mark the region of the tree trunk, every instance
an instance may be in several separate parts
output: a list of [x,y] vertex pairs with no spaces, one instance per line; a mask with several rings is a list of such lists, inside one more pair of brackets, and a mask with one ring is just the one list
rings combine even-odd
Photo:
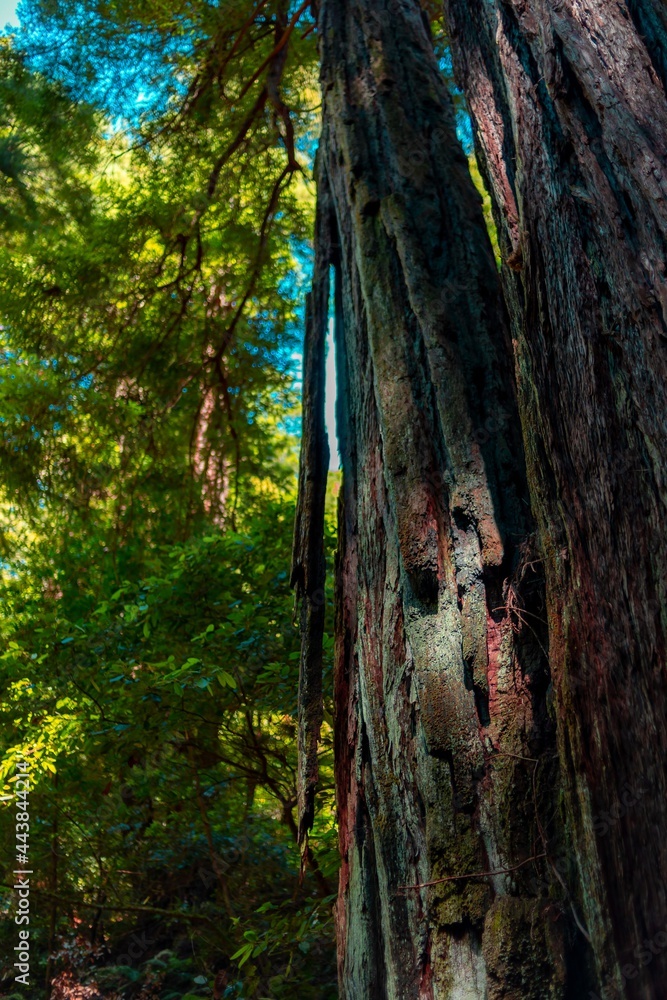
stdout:
[[667,8],[657,0],[445,0],[456,66],[473,117],[478,157],[491,189],[505,262],[502,281],[511,316],[530,489],[546,576],[550,648],[567,819],[601,991],[605,997],[663,998],[667,981],[667,751],[665,653],[667,546],[665,530],[667,447],[667,284],[665,276],[667,237]]
[[[511,365],[511,343],[493,255],[465,156],[456,140],[453,111],[417,0],[324,0],[319,11],[324,109],[318,171],[320,215],[314,302],[323,302],[329,263],[335,267],[335,339],[339,392],[338,419],[343,475],[339,517],[335,685],[336,774],[342,867],[337,908],[341,995],[350,1000],[432,998],[531,1000],[583,996],[586,976],[575,900],[568,899],[560,863],[567,855],[559,811],[559,777],[554,724],[548,709],[549,678],[542,565],[534,541]],[[302,746],[310,747],[318,716],[311,695],[317,688],[316,629],[305,635],[302,669]],[[303,527],[318,531],[317,504],[302,465],[296,553],[320,552]],[[322,351],[321,320],[315,326],[308,324],[310,370],[321,372],[313,352]],[[312,788],[313,767],[305,766],[302,787]],[[302,826],[308,826],[308,795],[304,795]],[[319,416],[306,413],[309,428],[318,428]]]

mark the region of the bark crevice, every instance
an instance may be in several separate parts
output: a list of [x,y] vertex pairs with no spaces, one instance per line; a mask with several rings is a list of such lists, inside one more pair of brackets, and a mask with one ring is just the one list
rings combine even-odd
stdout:
[[[324,125],[318,155],[319,183],[335,217],[336,314],[335,333],[339,390],[338,417],[343,474],[336,562],[336,641],[334,675],[334,737],[341,866],[337,919],[341,997],[442,998],[508,998],[519,994],[503,992],[503,963],[509,963],[516,981],[534,983],[521,998],[565,997],[569,917],[561,885],[544,870],[542,884],[534,885],[538,828],[529,758],[548,761],[538,779],[540,801],[551,820],[542,827],[558,839],[557,790],[554,767],[555,728],[546,706],[549,678],[544,627],[529,617],[544,615],[543,578],[529,543],[533,533],[511,362],[510,333],[481,207],[456,135],[453,111],[417,1],[324,0],[319,10]],[[546,894],[561,900],[562,924],[552,935],[535,929]]]
[[[667,976],[667,952],[662,950],[642,965],[637,953],[667,922],[667,848],[654,831],[666,826],[667,768],[665,637],[667,556],[664,528],[667,454],[666,254],[667,242],[667,101],[665,95],[666,7],[656,0],[568,0],[552,5],[533,0],[444,0],[456,70],[472,115],[478,160],[493,201],[500,245],[507,264],[520,236],[522,267],[515,273],[506,265],[501,276],[511,321],[531,499],[536,516],[547,591],[546,613],[553,684],[548,698],[557,726],[564,796],[566,882],[575,887],[597,964],[597,989],[617,999],[661,996]],[[622,805],[624,790],[631,790],[631,806]]]
[[302,427],[298,496],[294,533],[291,584],[295,589],[302,636],[298,696],[298,822],[298,843],[303,843],[314,818],[314,800],[318,779],[318,748],[323,717],[323,641],[326,605],[325,593],[326,563],[324,547],[325,498],[330,455],[325,421],[326,341],[329,312],[329,277],[332,249],[330,222],[330,205],[324,180],[319,177],[315,243],[316,249],[312,290],[306,297],[305,333],[303,354]]

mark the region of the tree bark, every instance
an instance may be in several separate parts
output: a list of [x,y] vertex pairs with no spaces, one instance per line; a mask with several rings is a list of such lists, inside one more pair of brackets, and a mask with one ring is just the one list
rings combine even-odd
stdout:
[[328,317],[330,256],[329,205],[323,184],[319,188],[316,221],[313,290],[307,295],[303,364],[303,409],[298,496],[294,533],[291,578],[300,612],[301,646],[299,681],[298,748],[298,843],[303,843],[314,818],[314,800],[318,777],[318,743],[323,715],[322,695],[323,641],[325,622],[325,598],[326,564],[323,538],[329,449],[325,420],[326,344]]
[[504,259],[503,286],[511,317],[529,482],[546,575],[550,649],[567,822],[602,995],[612,998],[659,998],[667,981],[667,688],[665,670],[667,547],[665,531],[667,448],[667,283],[664,276],[667,242],[667,7],[658,0],[444,0],[457,71],[473,117],[478,157],[492,194]]
[[[335,734],[337,799],[342,865],[337,913],[341,997],[533,1000],[584,996],[583,937],[559,862],[567,857],[559,811],[559,778],[554,725],[548,710],[549,677],[542,563],[536,554],[511,364],[511,343],[493,255],[465,155],[456,140],[453,110],[417,0],[324,0],[319,10],[324,126],[318,164],[321,206],[328,206],[327,259],[318,245],[317,297],[326,263],[335,266],[335,340],[339,392],[338,423],[343,471],[336,578]],[[318,660],[309,632],[304,640],[312,664]]]

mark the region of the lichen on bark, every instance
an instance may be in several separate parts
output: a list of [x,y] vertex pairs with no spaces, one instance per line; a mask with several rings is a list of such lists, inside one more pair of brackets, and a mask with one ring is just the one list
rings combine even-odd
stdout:
[[[510,333],[482,208],[456,135],[453,111],[418,1],[324,0],[318,18],[322,65],[323,125],[318,164],[320,189],[331,206],[327,261],[336,271],[336,357],[339,394],[338,422],[343,473],[336,568],[335,737],[338,818],[342,864],[337,911],[341,996],[349,998],[471,998],[514,996],[495,982],[508,962],[515,982],[532,982],[529,996],[574,997],[570,957],[579,944],[570,903],[550,866],[564,839],[558,806],[559,780],[554,724],[547,707],[549,675],[541,556],[535,549],[512,368]],[[548,905],[559,932],[535,931]]]

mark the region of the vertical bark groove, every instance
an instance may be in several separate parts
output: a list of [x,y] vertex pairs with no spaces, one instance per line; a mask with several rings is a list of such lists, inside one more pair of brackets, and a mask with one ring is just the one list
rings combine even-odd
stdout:
[[667,15],[663,4],[649,0],[507,0],[444,0],[457,70],[472,113],[479,161],[492,194],[504,260],[503,285],[511,317],[531,498],[536,514],[547,585],[550,650],[568,826],[601,988],[608,997],[650,998],[662,996],[667,978],[667,950],[646,946],[664,933],[667,920],[666,875],[667,761],[665,647],[667,552],[665,521],[667,450],[667,281],[667,113],[665,60]]
[[513,378],[509,329],[481,206],[455,133],[454,116],[417,0],[325,0],[318,6],[324,112],[318,165],[321,196],[330,201],[333,214],[326,260],[336,266],[336,352],[339,392],[339,431],[343,472],[336,567],[335,735],[337,800],[342,863],[337,915],[341,997],[521,1000],[574,997],[571,957],[578,933],[552,862],[562,848],[555,732],[547,706],[549,686],[543,578],[534,542]]
[[323,715],[322,681],[326,567],[324,544],[325,497],[329,460],[329,446],[325,422],[326,342],[329,308],[329,270],[331,255],[330,208],[325,179],[320,177],[318,185],[318,202],[315,239],[316,251],[312,292],[307,295],[303,364],[303,409],[298,498],[295,523],[291,580],[300,609],[300,623],[302,640],[299,679],[298,708],[298,839],[301,844],[313,822],[315,792],[318,779],[318,746]]

